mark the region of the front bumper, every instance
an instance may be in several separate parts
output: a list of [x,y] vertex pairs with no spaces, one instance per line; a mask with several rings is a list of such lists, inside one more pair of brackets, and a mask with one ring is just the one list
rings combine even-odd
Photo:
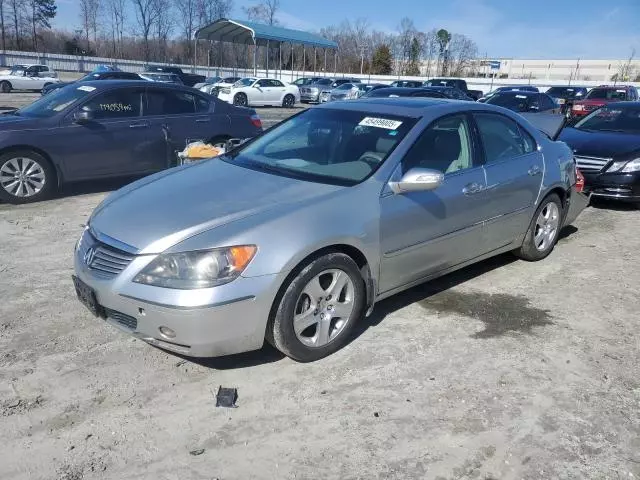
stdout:
[[640,202],[640,172],[626,173],[587,173],[583,172],[585,179],[585,190],[591,193],[594,197],[615,199],[616,200],[634,202]]
[[319,102],[320,98],[320,94],[319,92],[313,93],[302,93],[301,91],[300,96],[300,101],[303,102]]
[[[280,275],[269,275],[257,277],[240,277],[228,284],[209,289],[187,291],[155,287],[133,283],[132,278],[156,256],[137,256],[118,276],[108,278],[92,270],[86,264],[79,249],[74,255],[75,275],[94,290],[99,307],[99,314],[107,322],[125,332],[158,347],[181,354],[194,357],[211,357],[239,353],[259,349],[263,345],[269,313],[282,279]],[[168,336],[160,331],[161,327],[171,329],[176,335]]]

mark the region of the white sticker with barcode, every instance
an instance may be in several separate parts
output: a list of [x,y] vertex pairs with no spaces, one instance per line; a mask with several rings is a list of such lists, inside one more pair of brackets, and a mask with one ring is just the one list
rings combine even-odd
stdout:
[[382,128],[390,130],[395,130],[401,126],[403,122],[389,119],[370,117],[366,117],[358,124],[361,126],[366,126],[373,127]]

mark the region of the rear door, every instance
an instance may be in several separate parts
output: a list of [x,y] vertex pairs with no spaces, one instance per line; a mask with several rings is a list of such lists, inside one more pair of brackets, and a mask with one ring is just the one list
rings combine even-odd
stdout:
[[538,150],[535,140],[526,130],[512,119],[502,114],[485,112],[475,112],[474,116],[482,146],[487,183],[487,188],[484,200],[489,216],[486,229],[488,249],[493,250],[507,245],[526,232],[537,201],[544,172],[544,164],[542,152]]
[[273,105],[281,105],[283,102],[284,96],[286,92],[286,88],[284,84],[278,80],[272,79],[270,81],[271,87],[273,91],[273,95],[272,99]]
[[[155,168],[160,169],[175,161],[176,153],[183,150],[187,143],[198,141],[207,141],[218,134],[220,126],[214,124],[213,115],[211,111],[211,104],[212,100],[193,92],[175,88],[160,88],[148,87],[144,112],[144,118],[148,120],[150,124],[153,151],[157,152]],[[161,149],[165,154],[159,155]],[[225,119],[227,124],[229,119]]]
[[[63,155],[66,174],[69,180],[105,176],[124,176],[148,171],[148,146],[149,124],[140,117],[144,88],[118,88],[101,93],[91,98],[71,111],[63,121],[60,132],[67,140],[67,147]],[[79,110],[92,111],[94,115],[94,120],[81,125],[73,122],[73,114]]]

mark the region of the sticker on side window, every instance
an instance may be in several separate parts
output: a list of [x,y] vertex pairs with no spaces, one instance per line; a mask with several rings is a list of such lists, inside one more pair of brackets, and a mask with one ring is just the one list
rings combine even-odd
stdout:
[[366,126],[373,127],[382,128],[390,130],[395,130],[401,126],[403,122],[399,121],[381,118],[369,117],[364,117],[359,124],[361,126]]
[[517,95],[514,97],[521,99],[525,99],[528,97],[525,95]]
[[87,92],[91,92],[95,90],[96,88],[97,87],[87,86],[81,86],[76,89],[78,90]]

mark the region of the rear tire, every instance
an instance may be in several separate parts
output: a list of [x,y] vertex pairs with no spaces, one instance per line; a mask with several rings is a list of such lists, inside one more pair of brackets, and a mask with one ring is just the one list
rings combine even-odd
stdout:
[[3,81],[1,82],[0,83],[0,91],[3,93],[10,93],[12,89],[12,86],[10,82],[8,81]]
[[233,100],[233,104],[237,106],[247,106],[248,104],[248,100],[246,94],[242,93],[239,93],[235,95]]
[[327,356],[342,348],[348,341],[352,330],[357,321],[361,319],[364,312],[366,292],[365,284],[357,265],[349,256],[341,253],[330,253],[308,262],[288,284],[284,292],[278,300],[267,327],[266,338],[273,346],[292,359],[302,362],[311,362]]
[[57,188],[56,172],[52,164],[43,156],[33,151],[27,150],[17,150],[0,155],[0,200],[12,204],[25,204],[45,200],[51,197]]
[[559,233],[562,226],[563,214],[562,203],[558,195],[554,193],[549,195],[541,202],[534,215],[527,232],[522,246],[513,253],[520,258],[527,261],[538,261],[547,257],[552,251],[558,239]]
[[282,103],[283,108],[293,108],[295,105],[295,96],[291,94],[287,94],[283,99],[283,105]]

